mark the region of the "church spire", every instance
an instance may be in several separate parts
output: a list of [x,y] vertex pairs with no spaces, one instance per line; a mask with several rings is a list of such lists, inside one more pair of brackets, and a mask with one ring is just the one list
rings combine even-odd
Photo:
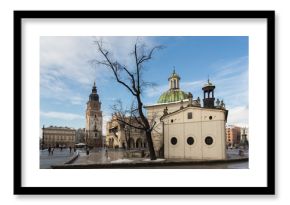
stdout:
[[92,90],[92,93],[97,93],[96,85],[95,84],[95,80],[94,83]]
[[91,101],[98,101],[99,99],[99,97],[97,93],[97,90],[96,85],[94,80],[94,84],[92,88],[92,93],[90,94],[89,99]]

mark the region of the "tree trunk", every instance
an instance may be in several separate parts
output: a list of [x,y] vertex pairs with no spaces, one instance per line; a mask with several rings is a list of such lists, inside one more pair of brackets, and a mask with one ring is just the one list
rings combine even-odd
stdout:
[[152,138],[151,132],[146,131],[146,136],[148,144],[149,151],[150,155],[150,159],[152,160],[156,160],[156,157],[154,148]]
[[139,116],[140,114],[141,119],[145,126],[146,137],[147,139],[149,149],[150,157],[151,160],[156,160],[156,156],[153,144],[151,132],[150,125],[147,118],[144,116],[142,108],[143,104],[140,97],[140,93],[135,97],[137,98],[138,106]]

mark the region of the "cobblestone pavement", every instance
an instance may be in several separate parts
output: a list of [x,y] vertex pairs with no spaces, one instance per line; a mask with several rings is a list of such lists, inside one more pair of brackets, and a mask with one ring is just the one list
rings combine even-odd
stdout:
[[[73,164],[86,165],[86,164],[113,163],[128,163],[133,162],[133,163],[146,161],[146,159],[142,158],[130,158],[126,159],[124,156],[124,151],[120,150],[111,150],[108,152],[108,156],[107,158],[105,152],[104,148],[99,150],[95,150],[91,151],[88,156],[84,151],[79,153],[80,154],[77,160],[73,162]],[[248,161],[244,161],[242,162],[232,162],[228,164],[224,163],[205,164],[193,165],[185,165],[169,166],[163,167],[165,166],[159,166],[161,167],[156,166],[153,168],[168,169],[173,169],[177,168],[186,169],[243,169],[248,168]],[[248,157],[248,150],[244,150],[241,157],[239,149],[228,149],[227,152],[228,159],[239,159],[243,157],[244,158]],[[139,167],[140,169],[144,169],[149,168],[150,170],[150,167]],[[177,159],[173,159],[170,161],[175,161]],[[158,160],[154,162],[158,162]],[[182,161],[181,160],[177,160],[178,161]]]
[[108,158],[104,149],[101,149],[97,150],[91,150],[88,156],[85,151],[86,150],[79,150],[79,157],[75,160],[73,164],[86,164],[105,163],[109,163],[112,161],[118,160],[119,159],[123,159],[123,155],[124,151],[120,150],[112,151],[112,150],[108,152]]
[[63,164],[70,159],[73,155],[73,149],[70,154],[70,152],[69,149],[62,149],[56,148],[58,149],[54,149],[53,155],[49,155],[48,151],[47,149],[43,150],[40,150],[40,168],[43,169],[48,169],[52,168],[49,166],[54,165],[59,165]]
[[[77,159],[71,164],[76,165],[81,165],[100,164],[123,163],[134,163],[143,162],[141,163],[148,162],[143,158],[128,158],[124,157],[124,150],[110,150],[106,153],[105,149],[95,149],[91,150],[87,156],[85,149],[78,149],[79,155]],[[72,158],[73,152],[69,153],[69,149],[65,149],[61,151],[60,149],[56,149],[53,156],[49,156],[47,150],[41,151],[40,160],[40,168],[51,168],[50,165],[63,165],[67,161]],[[163,166],[157,167],[159,166],[153,168],[168,169],[176,169],[174,168],[189,169],[243,169],[248,168],[248,161],[244,162],[231,162],[230,164],[222,163],[207,164],[191,165],[180,165],[182,166],[176,165],[163,167]],[[238,149],[228,149],[227,151],[228,159],[240,159],[241,157],[245,158],[248,157],[248,151],[246,150],[242,153],[243,157]],[[153,161],[157,163],[161,161],[166,159],[157,159],[159,160]],[[145,169],[150,167],[138,167]],[[149,160],[148,163],[152,163],[152,161]],[[176,161],[173,159],[169,161]]]

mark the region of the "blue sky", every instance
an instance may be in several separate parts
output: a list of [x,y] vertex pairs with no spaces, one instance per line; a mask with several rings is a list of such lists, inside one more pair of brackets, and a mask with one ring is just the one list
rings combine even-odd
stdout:
[[106,121],[110,119],[112,106],[117,99],[121,99],[125,105],[130,104],[132,97],[128,91],[115,81],[110,70],[100,65],[94,66],[89,62],[94,59],[102,59],[94,44],[94,40],[101,39],[106,47],[113,53],[113,58],[130,69],[133,69],[133,60],[130,54],[136,41],[144,43],[149,47],[156,45],[163,45],[164,49],[157,51],[150,62],[146,64],[142,79],[157,84],[144,90],[143,97],[144,104],[155,104],[162,93],[168,89],[168,78],[174,68],[181,78],[180,88],[184,91],[192,93],[194,98],[203,97],[201,88],[208,78],[216,85],[215,97],[224,100],[226,107],[229,111],[228,124],[243,126],[248,126],[248,36],[221,36],[217,37],[211,36],[179,36],[173,37],[169,36],[151,37],[93,37],[89,36],[77,37],[56,37],[45,36],[40,38],[40,125],[51,126],[64,126],[76,128],[84,128],[86,103],[95,80],[102,105],[104,123],[103,128],[104,131]]

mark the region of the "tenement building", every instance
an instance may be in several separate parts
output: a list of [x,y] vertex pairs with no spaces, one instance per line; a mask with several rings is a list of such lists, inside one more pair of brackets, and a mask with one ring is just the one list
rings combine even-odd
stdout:
[[73,147],[75,143],[76,130],[71,128],[65,127],[60,127],[52,126],[45,128],[44,125],[42,129],[43,141],[43,148],[54,147]]
[[[126,123],[119,121],[120,117],[114,115],[111,120],[112,121],[107,122],[106,129],[106,146],[110,148],[114,148],[135,149],[143,149],[148,147],[146,137],[144,130],[137,129],[136,127],[138,127],[138,123],[135,118],[130,117],[126,117],[122,118]],[[130,126],[128,125],[133,125],[134,127]]]
[[231,125],[228,125],[226,128],[226,132],[227,146],[229,147],[233,147],[238,146],[239,142],[240,144],[241,135],[241,131],[240,127],[235,126]]
[[97,89],[94,81],[94,84],[91,93],[89,97],[89,101],[87,102],[86,117],[85,139],[86,144],[91,147],[101,147],[103,146],[102,127],[102,118],[101,103],[99,99],[99,95],[97,93]]
[[145,106],[147,113],[148,121],[154,120],[156,122],[156,126],[152,133],[154,146],[156,152],[159,157],[187,159],[226,159],[226,137],[225,128],[228,112],[225,108],[224,102],[219,100],[220,99],[215,100],[214,93],[215,86],[209,80],[202,88],[204,94],[202,106],[200,98],[193,99],[193,94],[184,92],[180,88],[180,77],[174,70],[172,74],[168,79],[169,83],[169,90],[162,94],[158,100],[157,104]]

